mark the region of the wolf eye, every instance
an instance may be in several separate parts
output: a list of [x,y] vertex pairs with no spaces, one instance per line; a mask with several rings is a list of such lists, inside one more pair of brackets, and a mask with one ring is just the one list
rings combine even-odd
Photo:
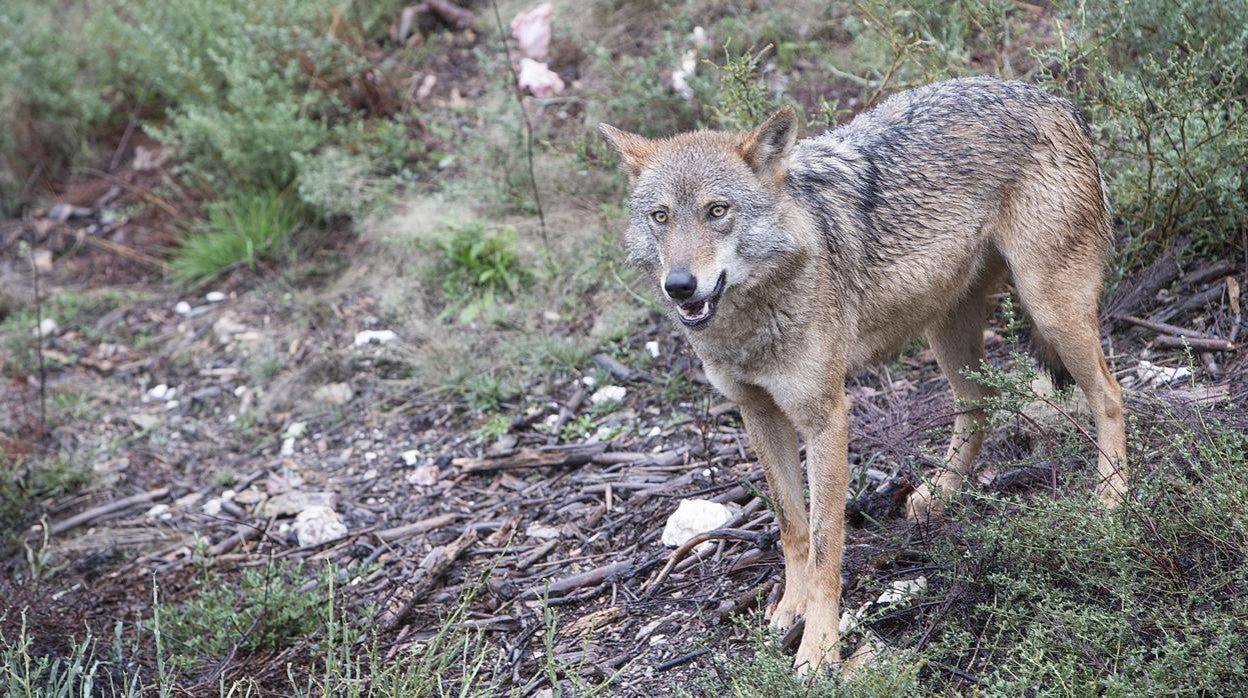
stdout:
[[726,214],[728,209],[727,205],[721,204],[714,204],[709,209],[709,215],[713,218],[721,218]]
[[659,210],[651,213],[651,218],[657,223],[662,224],[667,223],[668,215],[665,211]]

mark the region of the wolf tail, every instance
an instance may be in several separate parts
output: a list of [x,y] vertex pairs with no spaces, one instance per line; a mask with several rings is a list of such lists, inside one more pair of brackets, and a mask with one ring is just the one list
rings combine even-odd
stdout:
[[1028,339],[1028,351],[1035,358],[1041,369],[1049,375],[1054,388],[1061,390],[1074,384],[1073,378],[1054,347],[1043,336],[1038,330],[1032,327]]

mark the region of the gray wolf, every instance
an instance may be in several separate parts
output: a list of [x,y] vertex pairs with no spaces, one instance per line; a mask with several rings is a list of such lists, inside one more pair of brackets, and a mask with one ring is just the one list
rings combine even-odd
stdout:
[[[1086,395],[1097,429],[1099,500],[1111,507],[1127,490],[1122,392],[1108,368],[1100,344],[1097,303],[1112,232],[1108,202],[1086,123],[1072,103],[1020,82],[975,78],[941,82],[898,94],[829,133],[795,143],[799,124],[792,108],[782,108],[749,133],[698,131],[655,140],[600,125],[630,180],[630,218],[625,242],[632,262],[658,287],[718,391],[738,402],[752,447],[762,463],[774,502],[785,562],[785,591],[769,613],[773,624],[784,629],[803,615],[807,624],[794,663],[802,671],[839,661],[837,650],[844,512],[848,478],[845,376],[896,351],[913,335],[924,334],[958,401],[973,406],[956,414],[945,466],[909,497],[907,514],[917,519],[937,514],[966,477],[983,440],[985,387],[962,375],[984,359],[982,335],[990,295],[1010,279],[1030,320],[1042,363],[1070,376]],[[802,482],[798,435],[807,445],[808,516]]]

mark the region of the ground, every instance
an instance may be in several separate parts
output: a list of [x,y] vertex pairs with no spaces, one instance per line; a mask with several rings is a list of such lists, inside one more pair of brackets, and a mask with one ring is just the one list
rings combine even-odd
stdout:
[[[605,160],[571,169],[556,146],[538,155],[545,253],[532,210],[479,205],[469,169],[449,160],[444,172],[467,188],[407,188],[364,219],[330,222],[290,268],[273,260],[190,286],[169,282],[166,258],[181,219],[199,216],[199,205],[153,193],[174,174],[173,163],[142,161],[162,146],[142,130],[119,137],[110,173],[79,177],[0,228],[4,346],[0,446],[12,471],[3,496],[6,613],[0,614],[0,642],[26,637],[32,657],[69,657],[88,634],[113,683],[171,681],[186,695],[219,694],[228,683],[262,695],[351,692],[350,665],[397,682],[378,667],[412,665],[412,694],[443,692],[429,676],[482,693],[651,695],[767,692],[765,676],[752,689],[733,679],[743,657],[791,653],[799,635],[765,639],[761,609],[778,596],[782,570],[773,515],[736,406],[712,390],[680,331],[640,280],[615,263],[623,192]],[[1018,404],[1002,405],[969,495],[948,520],[918,525],[902,516],[903,497],[944,450],[956,407],[929,351],[918,343],[850,380],[852,477],[843,606],[871,614],[870,629],[849,635],[842,653],[919,651],[983,609],[984,589],[967,582],[950,550],[979,536],[976,522],[1039,509],[1092,490],[1095,456],[1077,394],[1052,397],[1031,370],[1006,309],[984,329],[993,371],[1023,377]],[[1105,347],[1134,417],[1132,458],[1147,463],[1166,448],[1165,425],[1222,424],[1244,427],[1248,360],[1241,351],[1186,352],[1156,339],[1176,330],[1235,342],[1243,330],[1238,287],[1248,279],[1248,248],[1239,243],[1180,257],[1163,255],[1114,282],[1103,303]],[[520,254],[541,260],[517,278],[533,300],[496,305],[447,301],[448,275],[428,240],[490,217],[520,233]],[[448,57],[422,66],[438,78],[431,99],[487,98],[471,30],[450,34]],[[727,504],[732,515],[701,548],[674,552],[659,541],[666,521],[684,498]],[[827,95],[856,111],[872,93],[821,72],[794,51],[794,94],[812,113]],[[915,667],[934,685],[965,692],[987,675],[1000,654],[975,649]],[[552,134],[578,120],[583,104],[548,115]],[[588,70],[592,57],[559,57],[573,72]],[[1204,569],[1184,562],[1180,576]]]

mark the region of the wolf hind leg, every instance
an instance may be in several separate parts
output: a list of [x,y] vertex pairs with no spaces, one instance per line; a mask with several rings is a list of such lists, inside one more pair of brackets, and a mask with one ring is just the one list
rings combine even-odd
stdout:
[[[1101,503],[1111,508],[1120,502],[1126,491],[1126,442],[1122,390],[1109,369],[1101,347],[1097,306],[1100,272],[1099,267],[1094,269],[1026,269],[1015,272],[1015,280],[1024,308],[1036,329],[1056,353],[1087,399],[1097,431],[1098,467],[1099,480],[1095,492]],[[1099,280],[1090,283],[1089,278]]]
[[987,414],[982,406],[983,399],[991,394],[991,389],[965,376],[965,369],[978,369],[985,357],[983,335],[988,306],[986,297],[1000,286],[1003,269],[998,259],[971,288],[962,302],[946,318],[927,329],[926,336],[939,366],[949,382],[957,407],[950,443],[943,462],[928,482],[921,484],[907,500],[906,512],[909,519],[919,521],[939,517],[948,501],[961,487],[982,445]]

